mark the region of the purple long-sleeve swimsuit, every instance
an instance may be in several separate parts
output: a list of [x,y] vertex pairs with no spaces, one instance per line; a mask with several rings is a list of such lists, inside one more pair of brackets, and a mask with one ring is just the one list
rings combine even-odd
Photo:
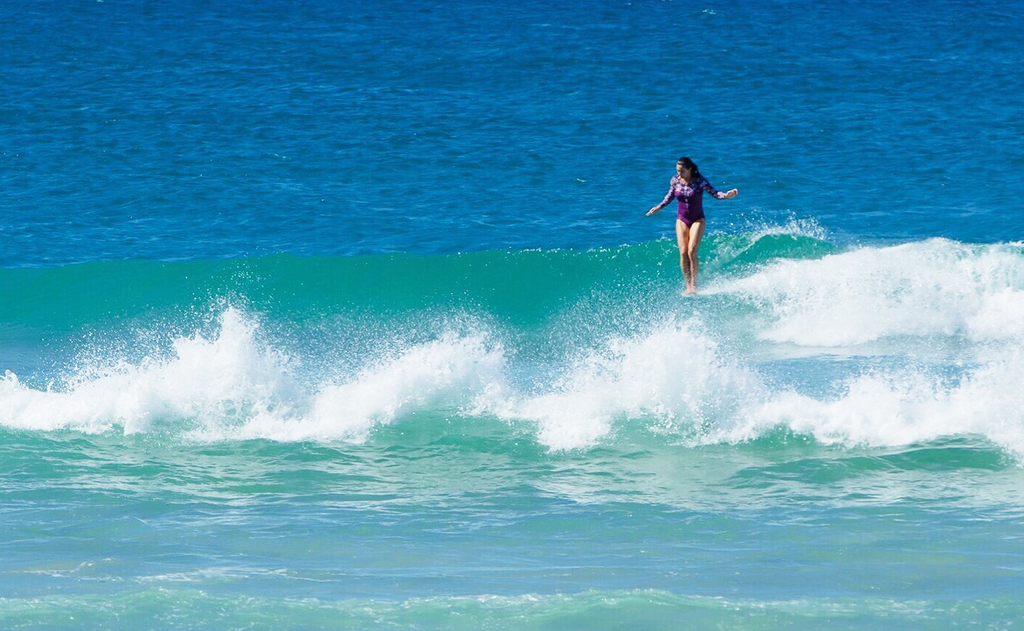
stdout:
[[707,191],[718,199],[725,199],[725,193],[716,190],[703,176],[699,176],[691,183],[685,182],[679,175],[672,177],[669,191],[659,206],[664,208],[674,197],[678,202],[677,218],[682,221],[688,227],[697,221],[705,218],[702,203],[703,192]]

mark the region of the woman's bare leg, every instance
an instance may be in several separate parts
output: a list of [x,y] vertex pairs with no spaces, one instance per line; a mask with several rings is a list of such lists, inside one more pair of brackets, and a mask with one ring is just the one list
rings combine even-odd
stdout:
[[686,257],[689,263],[689,274],[683,274],[687,279],[687,294],[695,294],[697,291],[697,282],[699,267],[698,249],[702,239],[706,224],[705,219],[700,219],[692,224],[688,230],[686,249]]
[[676,225],[677,246],[680,254],[680,268],[686,284],[688,294],[692,283],[691,278],[691,267],[689,257],[690,228],[682,221],[677,218]]

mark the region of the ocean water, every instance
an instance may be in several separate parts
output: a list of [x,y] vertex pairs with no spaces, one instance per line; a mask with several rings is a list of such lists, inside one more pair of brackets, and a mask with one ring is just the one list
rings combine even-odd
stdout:
[[[1024,619],[1024,152],[1023,2],[737,0],[696,4],[672,0],[419,1],[178,2],[46,1],[0,5],[0,455],[0,629],[1010,629]],[[649,219],[681,155],[692,156],[713,185],[741,191],[733,201],[709,200],[698,296],[683,296],[670,209]]]

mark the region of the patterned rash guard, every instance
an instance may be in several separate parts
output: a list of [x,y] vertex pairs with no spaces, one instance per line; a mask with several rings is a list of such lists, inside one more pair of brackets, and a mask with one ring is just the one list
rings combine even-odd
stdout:
[[697,221],[705,218],[702,205],[703,191],[711,194],[717,199],[725,199],[725,193],[716,190],[703,176],[699,176],[691,183],[686,183],[679,175],[672,177],[669,190],[659,207],[663,209],[673,198],[678,201],[677,218],[682,221],[688,227]]

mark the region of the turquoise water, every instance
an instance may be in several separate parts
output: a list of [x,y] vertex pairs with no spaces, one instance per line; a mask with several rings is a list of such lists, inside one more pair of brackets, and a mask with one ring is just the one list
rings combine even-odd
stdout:
[[[138,4],[111,1],[7,7],[0,187],[0,624],[4,629],[393,628],[403,629],[1012,628],[1024,614],[1024,394],[1024,246],[1021,241],[1020,3],[814,3],[540,2],[523,8],[489,2]],[[692,155],[715,186],[741,189],[735,201],[709,200],[699,296],[683,297],[670,214],[643,216],[663,196],[677,156]]]

